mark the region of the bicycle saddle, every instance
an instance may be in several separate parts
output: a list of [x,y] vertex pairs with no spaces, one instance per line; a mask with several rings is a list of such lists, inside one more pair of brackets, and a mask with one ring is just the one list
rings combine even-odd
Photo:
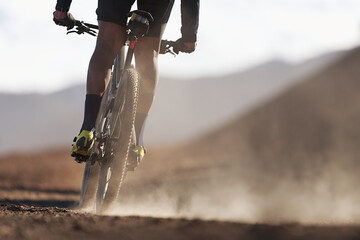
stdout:
[[128,17],[132,17],[134,13],[135,14],[145,18],[150,22],[153,22],[154,20],[154,19],[150,13],[142,10],[135,10],[133,11],[132,11],[128,13]]

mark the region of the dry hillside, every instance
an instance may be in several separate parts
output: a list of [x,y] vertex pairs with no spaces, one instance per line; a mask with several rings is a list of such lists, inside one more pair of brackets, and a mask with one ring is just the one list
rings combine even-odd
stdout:
[[360,151],[360,97],[359,93],[360,87],[360,49],[358,48],[339,61],[313,76],[243,117],[236,119],[226,126],[213,133],[207,135],[196,144],[192,143],[197,152],[202,149],[201,153],[219,154],[219,152],[226,154],[230,153],[240,161],[247,160],[266,167],[267,171],[279,173],[284,171],[291,172],[298,177],[306,176],[309,172],[319,170],[325,165],[336,164],[349,168],[348,170],[357,170],[357,164]]

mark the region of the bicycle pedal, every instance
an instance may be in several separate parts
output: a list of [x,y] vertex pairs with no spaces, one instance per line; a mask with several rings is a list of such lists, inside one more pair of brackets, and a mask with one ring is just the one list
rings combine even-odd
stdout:
[[84,162],[83,159],[75,157],[75,159],[74,159],[77,163],[81,163]]
[[81,155],[77,155],[73,156],[75,161],[78,163],[82,163],[87,161],[89,158],[90,157],[86,157]]

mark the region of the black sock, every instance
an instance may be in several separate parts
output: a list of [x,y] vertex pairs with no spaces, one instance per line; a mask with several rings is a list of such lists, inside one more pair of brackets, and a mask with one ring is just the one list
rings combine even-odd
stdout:
[[95,124],[97,116],[101,102],[101,96],[100,96],[96,94],[86,94],[85,104],[84,119],[82,127],[80,132],[83,130],[87,130],[89,131],[95,127]]

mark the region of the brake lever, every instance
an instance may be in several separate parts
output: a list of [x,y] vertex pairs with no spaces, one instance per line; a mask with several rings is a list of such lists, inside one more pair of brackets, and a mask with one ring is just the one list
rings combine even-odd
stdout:
[[93,36],[96,36],[96,31],[95,31],[88,27],[82,22],[79,22],[77,26],[76,24],[76,30],[72,30],[67,32],[67,34],[72,33],[76,33],[80,35],[81,34],[87,33]]
[[175,58],[179,52],[178,51],[174,51],[174,48],[173,43],[169,42],[171,41],[163,40],[161,44],[160,50],[160,54],[164,54],[169,53],[173,55]]
[[175,58],[177,55],[174,51],[170,49],[170,47],[167,49],[166,49],[164,53],[167,54],[165,53],[169,53],[172,54]]
[[67,32],[67,34],[72,33],[76,33],[80,35],[81,34],[87,33],[93,36],[97,36],[95,31],[90,29],[79,29],[77,26],[76,30],[72,30]]
[[93,36],[97,36],[97,35],[96,31],[93,30],[89,28],[87,32],[86,30],[87,33]]
[[67,33],[65,34],[76,33],[81,34],[77,32],[79,31],[75,30],[70,30],[72,31],[67,31]]

